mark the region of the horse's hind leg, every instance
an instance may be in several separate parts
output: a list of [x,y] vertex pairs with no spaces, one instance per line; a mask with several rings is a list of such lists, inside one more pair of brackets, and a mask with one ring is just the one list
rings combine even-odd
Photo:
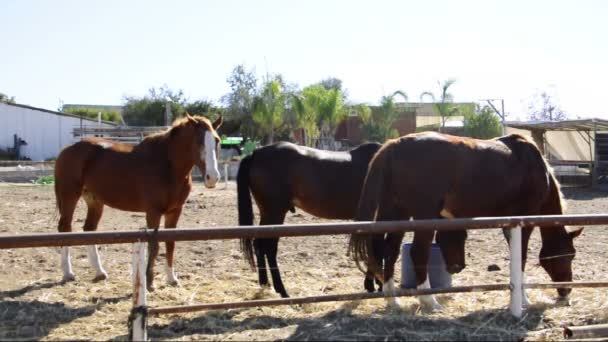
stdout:
[[266,264],[265,251],[266,245],[265,247],[266,239],[254,239],[253,243],[256,257],[257,261],[258,275],[259,285],[262,287],[268,287],[269,285],[267,270]]
[[[173,263],[174,259],[174,255],[175,241],[168,241],[165,243],[166,247],[166,274],[167,278],[166,280],[168,285],[175,286],[179,285],[178,280],[174,272]],[[165,214],[165,228],[176,228],[179,218],[181,214],[181,208],[175,209]]]
[[[104,204],[96,199],[93,194],[84,190],[83,196],[88,208],[83,230],[86,232],[92,231],[96,231],[99,222],[103,213]],[[87,248],[89,260],[97,275],[94,277],[93,282],[101,281],[107,279],[107,274],[102,265],[98,250],[97,245],[88,245]]]
[[[385,250],[384,241],[384,234],[374,234],[372,237],[372,246],[373,250],[372,252],[376,261],[377,261],[380,267],[384,267],[384,248]],[[374,280],[378,286],[378,292],[381,292],[383,287],[381,281],[375,276],[373,272],[368,269],[365,277],[364,284],[364,288],[370,293],[375,291]]]
[[268,263],[273,282],[274,287],[276,292],[280,294],[282,298],[288,298],[289,296],[287,293],[281,278],[280,271],[278,266],[277,259],[278,246],[279,238],[269,239],[269,245],[267,257],[268,259]]
[[[65,191],[65,189],[60,188],[58,184],[56,184],[56,193],[60,218],[58,224],[58,231],[62,233],[72,231],[72,225],[73,215],[80,195],[79,191]],[[69,247],[65,246],[61,248],[61,265],[63,272],[63,276],[62,280],[66,282],[75,280],[75,276],[72,268]]]
[[[278,246],[279,238],[274,238],[270,239],[261,239],[261,245],[264,245],[263,249],[268,261],[268,264],[272,278],[274,290],[284,298],[288,298],[289,296],[286,291],[281,278],[277,260]],[[284,220],[287,209],[281,213],[277,213],[270,215],[262,215],[260,225],[281,224],[285,221]]]

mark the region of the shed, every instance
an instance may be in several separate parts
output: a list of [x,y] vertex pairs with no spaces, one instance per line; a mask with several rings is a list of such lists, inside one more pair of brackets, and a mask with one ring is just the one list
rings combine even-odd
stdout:
[[74,142],[73,129],[79,127],[114,127],[114,123],[104,122],[99,123],[95,120],[74,115],[21,104],[2,103],[0,105],[0,149],[7,150],[14,149],[16,141],[20,143],[20,156],[36,161],[41,161],[55,158],[64,147]]
[[586,119],[555,121],[509,121],[505,122],[507,133],[523,133],[532,137],[550,163],[556,171],[556,175],[565,179],[585,176],[589,185],[596,186],[605,180],[608,175],[608,120],[592,118]]

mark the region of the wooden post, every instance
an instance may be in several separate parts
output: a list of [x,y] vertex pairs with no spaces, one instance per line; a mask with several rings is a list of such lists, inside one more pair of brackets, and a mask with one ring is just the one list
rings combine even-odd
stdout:
[[523,285],[522,280],[523,276],[522,267],[522,243],[521,226],[516,227],[511,229],[510,234],[510,292],[511,290],[510,309],[512,315],[519,319],[522,315]]
[[133,307],[132,312],[129,318],[129,325],[130,329],[129,334],[130,339],[134,341],[147,341],[147,329],[146,284],[146,242],[137,242],[133,244],[133,249],[132,272],[134,288],[133,289]]
[[568,339],[572,338],[576,339],[589,338],[608,338],[608,324],[596,324],[598,325],[576,326],[565,326],[563,332],[564,338]]

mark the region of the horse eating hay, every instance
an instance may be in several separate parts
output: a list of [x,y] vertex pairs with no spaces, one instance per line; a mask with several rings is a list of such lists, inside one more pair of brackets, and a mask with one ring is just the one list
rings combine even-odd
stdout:
[[[490,140],[479,140],[429,132],[409,135],[386,142],[371,161],[362,192],[356,219],[362,221],[372,220],[429,219],[444,217],[462,217],[533,215],[554,215],[563,213],[561,192],[553,174],[534,143],[519,135],[510,135]],[[357,264],[362,261],[383,280],[388,291],[394,291],[393,278],[394,268],[399,252],[403,233],[387,234],[386,243],[377,244],[374,234],[356,234],[351,237],[349,248]],[[572,281],[572,263],[575,253],[573,240],[583,229],[568,232],[564,226],[540,227],[542,243],[539,262],[554,282]],[[428,288],[427,265],[434,231],[416,231],[411,251],[418,288]],[[525,268],[528,243],[533,227],[522,227],[522,268]],[[432,296],[419,296],[421,304],[433,310],[442,308]],[[566,299],[571,290],[564,288],[558,288],[559,299]],[[397,298],[389,298],[388,306],[398,306]],[[385,255],[385,262],[383,266],[377,261],[377,255]]]
[[[95,231],[103,212],[104,204],[120,210],[146,213],[147,227],[157,229],[160,224],[161,216],[165,216],[165,228],[175,228],[181,213],[183,205],[191,189],[191,169],[196,165],[205,176],[205,185],[209,188],[213,188],[218,180],[217,157],[219,139],[216,130],[223,122],[221,115],[213,124],[206,118],[188,115],[178,120],[166,131],[147,137],[136,146],[118,143],[100,138],[88,138],[63,149],[56,160],[54,173],[56,202],[60,215],[58,226],[59,232],[70,232],[73,215],[78,200],[82,196],[86,202],[88,210],[84,224],[84,231]],[[89,259],[96,272],[95,281],[107,279],[107,274],[101,264],[96,245],[92,245],[87,247]],[[175,242],[166,241],[167,275],[167,283],[174,285],[178,284],[173,269],[173,254]],[[62,247],[61,259],[64,281],[75,280],[71,265],[69,247]],[[149,289],[153,290],[153,270],[155,259],[158,253],[158,242],[151,248],[147,270],[147,284]]]
[[[294,211],[296,206],[315,216],[330,219],[353,219],[369,163],[381,145],[376,143],[363,144],[347,152],[337,152],[320,150],[301,146],[286,142],[281,142],[258,149],[241,161],[237,177],[239,225],[252,225],[254,221],[250,191],[260,209],[260,225],[283,224],[287,211]],[[241,239],[241,246],[246,260],[255,268],[254,253],[257,259],[258,279],[261,286],[268,285],[266,262],[267,258],[275,291],[283,297],[289,297],[282,282],[277,262],[278,238],[272,239]],[[459,246],[451,247],[451,238],[445,238],[440,245],[443,252],[451,250],[456,252],[444,255],[447,265],[452,264],[454,259],[451,255],[464,253],[464,248]],[[374,291],[373,274],[367,273],[364,285],[369,292]],[[452,232],[442,232],[442,236],[449,237]]]

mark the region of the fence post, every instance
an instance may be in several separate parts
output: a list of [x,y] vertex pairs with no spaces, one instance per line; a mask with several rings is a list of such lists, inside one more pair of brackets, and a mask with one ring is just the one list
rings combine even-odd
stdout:
[[225,162],[224,165],[224,171],[225,189],[228,187],[228,170],[229,170],[228,166],[228,162]]
[[147,341],[147,323],[146,288],[146,242],[139,241],[133,244],[133,250],[132,271],[134,288],[133,289],[133,306],[132,311],[129,317],[129,336],[132,341]]
[[522,306],[523,288],[522,277],[523,279],[522,270],[522,240],[521,226],[518,226],[510,230],[510,289],[511,293],[510,302],[510,310],[513,316],[519,319],[522,315]]

